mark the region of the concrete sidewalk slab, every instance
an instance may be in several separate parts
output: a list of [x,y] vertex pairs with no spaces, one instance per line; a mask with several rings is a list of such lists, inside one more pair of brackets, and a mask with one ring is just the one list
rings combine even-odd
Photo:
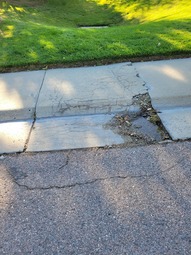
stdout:
[[191,58],[187,59],[169,60],[151,62],[139,63],[135,63],[134,65],[140,76],[145,82],[148,89],[153,107],[157,110],[160,118],[164,126],[171,136],[173,140],[183,139],[187,139],[191,138]]
[[31,71],[29,72],[24,72],[10,73],[0,74],[0,122],[33,118],[34,116],[34,111],[38,96],[45,72],[46,71]]
[[159,110],[171,107],[184,106],[191,105],[191,58],[187,59],[169,60],[157,61],[138,63],[133,64],[138,72],[140,76],[145,82],[149,89],[149,93],[152,100],[152,104],[155,109]]
[[161,113],[159,113],[159,116],[166,129],[169,133],[171,136],[173,140],[179,140],[179,139],[183,140],[191,138],[191,107],[187,108],[183,108],[177,107],[179,108],[174,108],[166,110],[165,110]]
[[48,118],[37,120],[30,138],[27,151],[31,152],[44,151],[48,151],[68,149],[86,148],[95,147],[99,147],[108,146],[116,144],[123,144],[124,141],[120,135],[114,133],[110,130],[107,129],[103,126],[108,122],[109,122],[114,115],[98,115],[76,116],[66,117]]
[[9,153],[22,152],[24,149],[25,144],[29,135],[32,124],[32,121],[18,121],[14,122],[10,122],[0,123],[0,154],[5,153]]
[[93,114],[108,113],[126,110],[131,103],[134,95],[146,93],[146,90],[143,86],[142,80],[136,76],[135,68],[129,63],[123,63],[121,64],[115,64],[107,66],[93,67],[71,68],[51,70],[47,71],[46,75],[37,106],[37,117],[65,116],[83,114]]
[[119,135],[110,130],[105,130],[104,125],[113,117],[107,113],[114,113],[126,110],[135,110],[132,104],[134,96],[146,93],[148,86],[153,106],[157,110],[164,125],[171,136],[174,140],[191,138],[191,125],[190,121],[191,117],[191,59],[183,59],[179,60],[171,60],[130,64],[132,63],[124,63],[105,66],[58,69],[53,70],[25,72],[5,74],[0,74],[0,138],[1,146],[0,153],[23,151],[32,123],[23,119],[33,119],[35,112],[37,119],[28,144],[28,151],[44,151],[70,149],[96,147],[124,143],[123,138]]

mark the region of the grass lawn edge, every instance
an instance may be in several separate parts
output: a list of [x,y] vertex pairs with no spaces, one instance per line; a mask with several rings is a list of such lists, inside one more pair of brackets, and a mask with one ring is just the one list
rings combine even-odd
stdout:
[[112,58],[106,59],[98,59],[86,61],[81,61],[64,63],[60,63],[40,64],[31,64],[27,65],[15,66],[0,67],[0,73],[4,73],[17,72],[25,71],[44,70],[50,69],[67,68],[83,67],[92,66],[97,66],[113,64],[117,63],[130,62],[134,63],[137,62],[145,62],[152,61],[169,60],[178,59],[191,58],[191,51],[190,53],[166,55],[141,56],[133,57],[120,58],[110,59]]

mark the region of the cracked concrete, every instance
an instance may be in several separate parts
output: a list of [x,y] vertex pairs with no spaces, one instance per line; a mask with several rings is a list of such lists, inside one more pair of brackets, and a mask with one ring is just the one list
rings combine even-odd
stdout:
[[24,72],[8,74],[0,74],[1,95],[0,112],[0,140],[1,144],[0,153],[7,153],[22,152],[26,151],[30,137],[34,124],[36,120],[36,109],[41,89],[42,88],[46,72],[44,71],[35,71],[31,72]]
[[[118,145],[131,142],[131,138],[122,136],[120,132],[113,132],[114,130],[105,130],[106,123],[103,119],[109,120],[107,115],[117,113],[131,112],[134,105],[133,101],[136,95],[144,95],[148,90],[155,110],[159,112],[159,116],[170,135],[174,140],[190,138],[190,113],[191,109],[190,105],[189,96],[191,89],[189,82],[191,77],[189,73],[190,59],[183,60],[163,61],[143,63],[123,63],[97,67],[69,68],[52,70],[14,73],[10,74],[0,74],[1,95],[0,112],[0,141],[2,145],[0,149],[0,153],[4,153],[28,151],[43,151]],[[73,121],[71,116],[74,116]]]
[[[191,141],[125,148],[98,148],[82,150],[70,150],[47,153],[25,153],[0,156],[0,254],[25,254],[40,255],[65,254],[70,255],[89,254],[106,255],[110,254],[121,255],[131,254],[142,255],[177,254],[190,255],[191,243]],[[43,86],[40,93],[35,95],[31,120],[24,121],[0,123],[2,132],[0,137],[1,147],[7,145],[5,137],[15,145],[23,147],[24,143],[28,146],[24,149],[28,150],[35,130],[40,133],[41,138],[36,145],[36,149],[42,144],[47,151],[46,138],[49,142],[49,125],[45,129],[38,129],[39,120],[36,111],[38,107]],[[131,64],[127,63],[122,65],[110,66],[101,73],[102,78],[101,82],[109,89],[108,77],[111,73],[112,79],[122,96],[126,90],[132,97],[127,106],[132,104],[133,99],[132,95],[142,94],[146,89]],[[52,105],[51,113],[63,107],[63,97],[59,97],[57,90],[54,90],[56,96],[48,98],[59,105]],[[65,96],[72,95],[72,88],[68,82],[64,89]],[[54,132],[56,144],[61,143],[66,143],[66,139],[60,139],[58,132]],[[103,87],[93,90],[93,97],[102,93]],[[51,121],[60,121],[60,130],[64,130],[63,121],[60,117]],[[130,72],[138,79],[138,83],[134,83],[130,78]],[[86,124],[89,128],[96,127],[91,123],[82,121],[82,126]],[[73,80],[79,85],[80,80],[76,72]],[[19,147],[7,147],[8,152],[12,150],[19,151]],[[116,98],[113,104],[123,107]],[[99,123],[103,128],[103,114]],[[73,106],[74,101],[69,101],[69,105]],[[100,111],[108,110],[108,105]],[[5,86],[0,75],[0,82]],[[73,134],[80,129],[73,129]],[[81,131],[81,139],[85,137]],[[40,121],[52,120],[48,118]],[[30,137],[28,135],[30,130],[32,131]],[[27,136],[30,141],[26,143]],[[31,130],[32,120],[34,125]],[[114,94],[118,91],[113,89]],[[94,87],[94,83],[89,86]],[[91,76],[91,72],[87,75]]]
[[19,120],[33,119],[35,109],[37,100],[39,96],[39,92],[41,88],[43,79],[44,79],[45,71],[33,71],[29,72],[8,73],[0,74],[0,122],[6,122],[10,121]]
[[87,148],[94,147],[100,147],[116,145],[123,144],[124,140],[119,134],[115,134],[112,130],[103,128],[105,124],[110,121],[114,114],[108,115],[101,115],[87,115],[64,117],[38,119],[37,120],[34,126],[34,129],[31,135],[27,151],[31,152],[40,151],[47,151],[65,149]]
[[40,94],[44,81],[46,75],[46,71],[45,70],[44,75],[42,79],[41,85],[37,96],[34,108],[33,120],[28,136],[26,140],[23,148],[23,152],[25,152],[28,148],[28,146],[30,139],[32,131],[33,131],[36,120],[36,114],[37,106]]
[[108,113],[127,110],[132,103],[132,97],[136,94],[145,93],[147,89],[144,89],[142,81],[136,75],[135,68],[127,63],[123,63],[121,64],[114,64],[109,66],[78,68],[59,69],[53,70],[48,70],[46,76],[37,107],[37,117],[63,116],[83,114],[98,114],[102,113],[106,114]]
[[184,59],[172,60],[148,62],[142,63],[136,63],[134,64],[141,77],[145,82],[152,100],[152,104],[154,108],[159,114],[159,116],[163,124],[168,131],[171,136],[173,140],[183,140],[191,138],[191,123],[190,119],[191,113],[191,71],[190,73],[191,65],[191,59]]
[[[9,74],[0,74],[0,81],[2,85],[4,101],[0,107],[0,113],[1,121],[10,121],[6,124],[0,122],[0,140],[3,146],[1,148],[0,153],[5,153],[27,151],[36,151],[81,148],[100,146],[110,146],[114,144],[121,144],[125,141],[119,136],[111,131],[103,129],[105,122],[100,123],[100,118],[109,119],[107,115],[97,116],[100,114],[111,114],[118,112],[132,110],[132,100],[135,95],[146,92],[144,85],[140,79],[131,63],[124,63],[98,67],[76,68],[71,68],[30,72],[25,72]],[[62,126],[66,126],[66,122],[71,123],[71,118],[60,120],[53,117],[71,116],[76,114],[81,116],[82,120],[78,119],[76,125],[63,130]],[[14,132],[2,131],[9,128],[13,124],[8,124],[16,119],[21,121],[14,124]],[[7,96],[12,91],[14,91],[12,101],[10,102]],[[88,125],[85,127],[87,121],[81,121],[88,118],[92,130],[89,130]],[[21,136],[17,138],[17,132],[19,132],[21,125],[23,125]],[[88,114],[96,114],[93,121],[92,116],[82,117]],[[86,137],[82,140],[78,133],[82,134]],[[5,112],[3,107],[7,104],[9,106]],[[7,119],[2,116],[10,110],[10,114],[5,115]],[[13,103],[13,113],[10,107],[11,103]],[[69,128],[75,132],[69,134]],[[68,133],[68,138],[63,134]],[[75,115],[74,120],[78,118]],[[22,89],[26,86],[26,90]]]

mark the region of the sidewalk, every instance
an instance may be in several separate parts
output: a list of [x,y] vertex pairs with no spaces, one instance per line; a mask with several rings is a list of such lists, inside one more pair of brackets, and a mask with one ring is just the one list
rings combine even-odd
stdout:
[[143,63],[138,63],[134,65],[136,67],[137,71],[142,79],[145,80],[152,102],[153,107],[157,111],[160,118],[164,126],[171,136],[173,140],[183,140],[191,138],[191,59],[185,59],[162,61],[151,62]]
[[133,98],[138,95],[144,94],[148,91],[151,97],[153,106],[159,113],[160,118],[173,139],[186,139],[191,137],[191,59],[181,59],[183,60],[161,61],[130,64],[132,63],[124,63],[98,67],[89,67],[34,71],[15,73],[0,74],[0,142],[1,144],[0,153],[28,151],[43,151],[101,146],[110,146],[114,144],[124,144],[123,137],[104,127],[112,118],[116,112],[131,111],[136,111],[133,102]]

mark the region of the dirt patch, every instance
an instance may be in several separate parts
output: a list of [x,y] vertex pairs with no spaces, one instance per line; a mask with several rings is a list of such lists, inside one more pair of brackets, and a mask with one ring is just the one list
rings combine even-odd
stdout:
[[128,145],[142,145],[151,144],[164,141],[165,140],[169,140],[171,139],[169,135],[165,129],[159,117],[158,116],[156,111],[152,108],[151,101],[149,94],[148,93],[143,95],[139,95],[133,98],[133,105],[136,110],[134,111],[129,111],[118,114],[108,123],[107,122],[106,128],[111,129],[116,133],[121,135],[124,139]]

